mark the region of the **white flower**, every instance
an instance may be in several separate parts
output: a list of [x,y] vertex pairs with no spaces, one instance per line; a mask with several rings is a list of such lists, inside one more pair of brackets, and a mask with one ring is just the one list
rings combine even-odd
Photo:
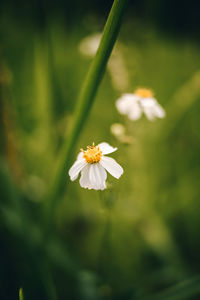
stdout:
[[[114,88],[117,90],[121,91],[126,89],[129,84],[129,74],[126,68],[125,63],[123,56],[118,48],[115,47],[109,60],[107,65],[109,73],[111,77],[111,82]],[[97,32],[82,39],[78,47],[80,53],[84,56],[89,58],[93,58],[95,55],[97,51],[101,41],[102,35],[101,33]]]
[[96,33],[94,34],[93,34],[84,38],[80,43],[79,46],[79,51],[84,55],[89,57],[93,57],[96,53],[99,46],[102,34],[100,33]]
[[123,137],[125,134],[125,129],[124,125],[123,125],[119,123],[113,123],[110,128],[111,133],[116,137]]
[[133,142],[133,137],[126,134],[126,129],[123,124],[117,123],[113,123],[110,128],[110,131],[115,137],[119,142],[126,144],[132,144]]
[[162,107],[153,96],[153,92],[151,90],[143,88],[141,88],[136,90],[133,94],[123,94],[121,98],[119,98],[116,102],[116,106],[118,110],[121,114],[127,115],[130,120],[137,120],[141,117],[142,113],[143,112],[150,121],[154,121],[156,117],[157,118],[164,118],[166,114],[164,109]]
[[81,171],[80,183],[81,187],[91,189],[100,190],[104,190],[106,187],[107,171],[114,177],[118,179],[123,173],[122,167],[112,158],[105,156],[105,155],[113,152],[117,150],[117,148],[114,148],[107,143],[103,142],[96,146],[93,144],[92,146],[88,146],[86,151],[81,149],[81,152],[78,154],[77,159],[69,171],[69,176],[72,181],[76,180]]

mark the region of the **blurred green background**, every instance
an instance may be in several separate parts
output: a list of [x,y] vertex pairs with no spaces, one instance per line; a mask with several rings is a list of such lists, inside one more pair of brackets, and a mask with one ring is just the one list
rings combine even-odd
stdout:
[[[112,156],[124,167],[124,174],[120,180],[108,177],[109,189],[102,192],[83,190],[77,181],[68,183],[67,189],[55,209],[56,220],[52,225],[47,239],[43,232],[44,212],[48,204],[47,194],[54,177],[61,146],[70,133],[78,93],[87,73],[92,57],[81,52],[80,42],[86,37],[102,32],[112,1],[14,1],[7,0],[0,3],[0,120],[1,124],[0,137],[0,197],[0,299],[18,299],[19,288],[24,287],[24,299],[57,299],[79,299],[152,299],[188,299],[200,299],[200,241],[199,236],[200,192],[199,185],[200,163],[200,58],[199,33],[200,27],[199,14],[200,4],[196,1],[130,1],[115,48],[86,125],[77,144],[75,158],[80,148],[105,141],[119,148]],[[143,117],[138,122],[132,122],[117,113],[114,102],[124,93],[130,93],[140,85],[154,89],[158,102],[166,109],[166,119],[150,122]],[[124,143],[111,133],[110,127],[114,122],[125,125],[126,139]],[[66,168],[66,181],[69,176]]]

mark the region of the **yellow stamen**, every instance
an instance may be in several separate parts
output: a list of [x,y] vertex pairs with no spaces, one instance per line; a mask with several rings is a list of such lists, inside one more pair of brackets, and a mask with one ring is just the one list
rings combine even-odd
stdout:
[[85,150],[81,149],[81,150],[83,153],[83,158],[85,158],[86,162],[92,164],[92,163],[96,163],[99,162],[102,156],[102,152],[99,147],[100,146],[95,146],[94,142],[92,146],[87,146],[87,150]]
[[154,96],[154,94],[152,90],[145,88],[139,88],[135,90],[134,93],[135,94],[143,98],[150,98]]

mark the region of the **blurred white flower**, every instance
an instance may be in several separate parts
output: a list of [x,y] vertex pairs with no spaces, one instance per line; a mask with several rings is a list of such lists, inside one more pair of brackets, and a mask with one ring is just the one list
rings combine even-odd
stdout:
[[113,135],[117,137],[120,137],[125,135],[125,129],[124,125],[123,125],[119,123],[113,123],[110,128],[110,130]]
[[100,190],[104,190],[106,187],[107,171],[114,177],[118,179],[123,173],[123,168],[112,158],[105,156],[105,155],[113,152],[117,150],[117,148],[114,148],[107,143],[103,142],[96,146],[94,144],[91,146],[87,146],[87,150],[83,150],[78,154],[77,159],[69,171],[69,175],[71,180],[73,181],[77,179],[80,172],[81,172],[80,183],[81,187],[91,189]]
[[100,43],[101,38],[102,34],[100,33],[96,33],[86,37],[82,40],[81,41],[79,45],[79,50],[81,53],[82,54],[89,57],[93,57],[96,53],[97,50]]
[[153,96],[153,92],[151,90],[144,88],[139,88],[132,94],[123,94],[121,98],[119,98],[116,102],[116,106],[118,110],[121,114],[127,115],[130,120],[137,120],[141,117],[142,113],[143,112],[150,121],[154,121],[157,118],[164,118],[166,114],[164,109],[162,107]]
[[[124,59],[119,49],[115,47],[109,60],[107,66],[109,73],[111,77],[111,81],[114,88],[119,91],[125,90],[129,85],[129,74],[126,68]],[[78,47],[81,54],[89,58],[93,58],[95,55],[99,46],[101,40],[102,34],[97,32],[93,34],[82,39]]]
[[126,130],[125,126],[119,123],[113,123],[110,128],[110,131],[113,136],[115,136],[116,139],[120,142],[126,144],[132,144],[133,142],[133,137],[126,134]]

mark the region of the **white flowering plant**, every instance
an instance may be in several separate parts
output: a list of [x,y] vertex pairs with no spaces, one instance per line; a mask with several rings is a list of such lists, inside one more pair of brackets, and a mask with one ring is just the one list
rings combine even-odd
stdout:
[[[114,53],[110,56],[117,37],[126,1],[115,0],[104,31],[101,26],[103,18],[87,16],[81,11],[90,1],[62,2],[69,7],[75,7],[78,2],[81,14],[77,18],[71,13],[72,22],[69,30],[64,22],[67,10],[63,10],[63,18],[49,16],[45,6],[41,8],[47,14],[39,25],[36,18],[26,18],[25,24],[18,13],[24,0],[20,1],[16,19],[16,4],[11,14],[11,1],[3,0],[1,19],[5,32],[1,37],[0,86],[1,145],[0,166],[0,283],[0,299],[41,300],[78,299],[82,300],[151,299],[198,299],[200,281],[198,276],[200,247],[198,241],[199,225],[199,141],[200,131],[199,118],[200,78],[198,54],[199,46],[182,39],[169,40],[141,20],[134,21],[130,13]],[[85,71],[90,62],[79,53],[90,55],[91,65],[86,76]],[[106,75],[96,99],[97,91],[105,71]],[[33,7],[30,0],[24,12]],[[84,35],[92,38],[87,39],[79,46]],[[100,37],[90,32],[102,32]],[[150,89],[143,86],[154,88],[155,93]],[[81,89],[82,78],[84,83]]]
[[104,142],[97,145],[87,146],[87,150],[83,150],[79,153],[76,161],[70,169],[69,172],[70,179],[73,181],[76,180],[81,171],[80,185],[81,187],[91,189],[100,190],[104,190],[106,187],[107,171],[114,177],[118,179],[123,173],[122,167],[112,158],[104,156],[111,153],[117,150],[117,148],[114,148],[107,143]]
[[132,94],[123,94],[116,102],[116,107],[120,114],[127,115],[130,120],[135,121],[141,118],[143,112],[145,114],[148,120],[153,121],[157,118],[164,118],[166,114],[165,111],[159,103],[158,103],[151,90],[144,88],[139,88]]

